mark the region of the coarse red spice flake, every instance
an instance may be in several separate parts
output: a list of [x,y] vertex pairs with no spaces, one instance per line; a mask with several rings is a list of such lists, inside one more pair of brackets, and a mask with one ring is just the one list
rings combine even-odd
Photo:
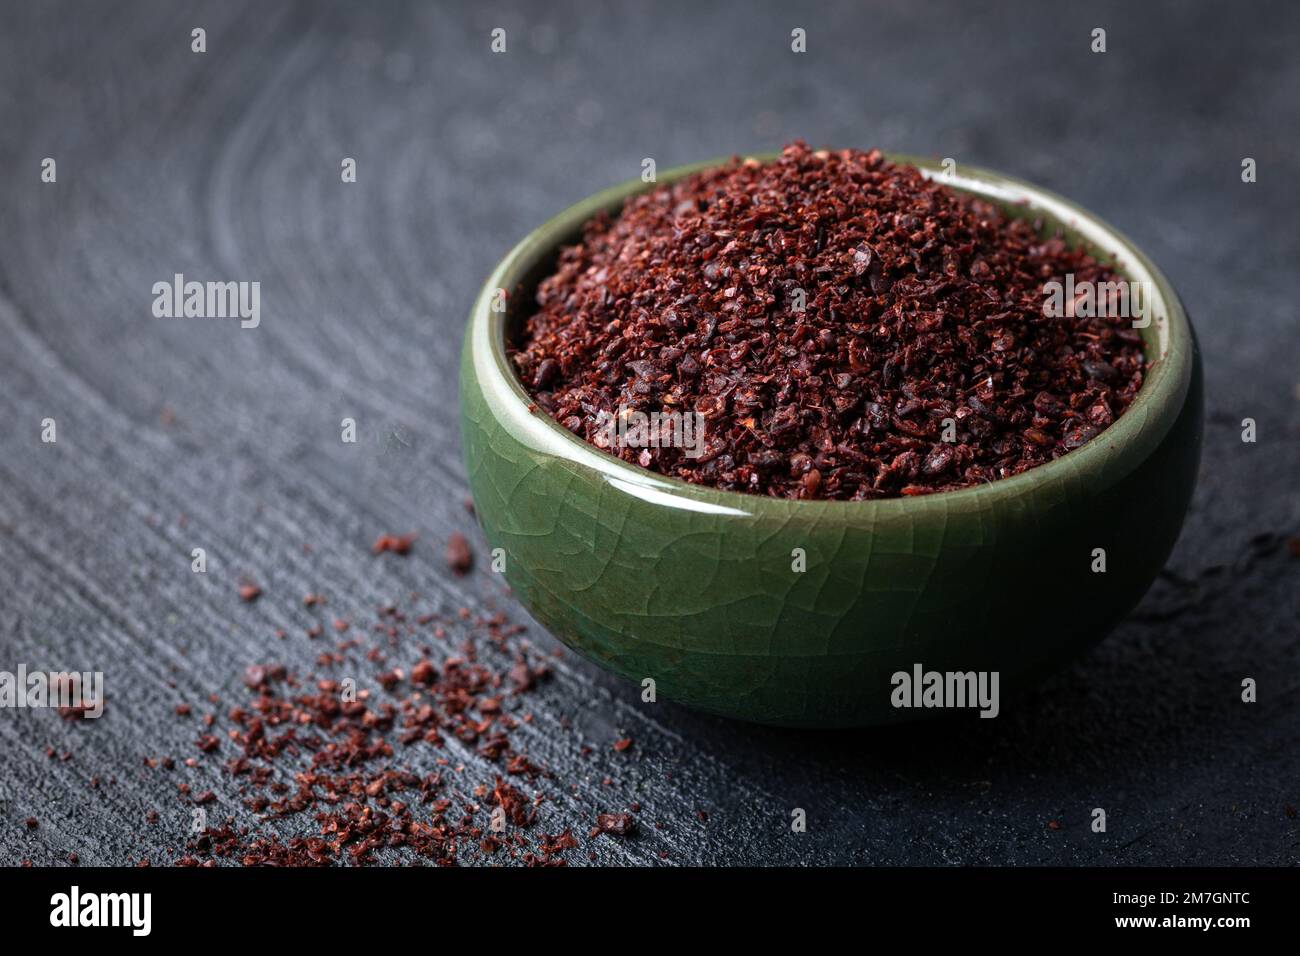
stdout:
[[[58,700],[76,701],[66,706],[59,706],[56,711],[66,720],[76,720],[86,718],[93,708],[85,700],[82,694],[82,682],[79,674],[63,674],[54,679],[53,688]],[[60,756],[64,761],[71,759],[71,753],[66,751]],[[101,707],[106,706],[106,702],[101,700]]]
[[[1073,274],[1076,285],[1120,279],[1110,266],[977,197],[962,194],[874,151],[815,151],[797,141],[772,164],[740,159],[628,199],[618,217],[598,216],[586,225],[580,244],[562,250],[555,272],[541,283],[512,361],[537,405],[582,439],[660,474],[714,487],[779,497],[864,500],[954,490],[1005,478],[1058,458],[1094,438],[1130,406],[1144,380],[1143,344],[1129,317],[1045,316],[1045,284]],[[651,415],[677,412],[702,415],[703,439],[686,447],[685,441],[610,441],[609,418],[631,410]]]
[[473,562],[473,555],[468,541],[464,535],[458,532],[450,534],[447,544],[446,555],[448,565],[455,574],[462,575],[466,574],[471,570]]
[[622,837],[632,835],[637,830],[635,818],[630,813],[623,812],[619,813],[611,813],[599,814],[597,818],[597,826],[594,832],[609,834]]
[[372,549],[375,554],[389,552],[403,556],[409,554],[413,546],[416,536],[415,534],[402,535],[382,534],[376,541]]

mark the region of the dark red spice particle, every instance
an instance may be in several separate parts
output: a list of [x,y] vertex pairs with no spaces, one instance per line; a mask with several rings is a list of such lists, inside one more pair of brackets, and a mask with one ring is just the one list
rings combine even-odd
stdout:
[[[992,206],[885,160],[879,152],[815,151],[795,142],[772,164],[738,160],[628,199],[619,217],[598,216],[586,225],[581,244],[563,250],[556,271],[541,283],[514,363],[538,406],[586,441],[662,474],[727,489],[792,498],[872,499],[956,489],[1004,478],[1055,459],[1092,439],[1128,407],[1143,382],[1142,340],[1127,318],[1046,317],[1044,284],[1072,273],[1077,283],[1115,280],[1112,269]],[[608,418],[623,411],[699,413],[705,420],[697,456],[679,442],[629,441],[610,447]]]
[[26,819],[25,824],[28,829],[36,829],[39,825],[39,821],[34,817],[30,817]]
[[1056,820],[1051,820],[1047,825],[1049,829],[1056,831],[1061,829],[1061,824]]
[[[68,706],[59,706],[56,711],[66,720],[84,719],[92,707],[83,700],[81,686],[81,679],[79,675],[60,675],[53,683],[52,692],[57,695],[57,699],[66,700],[82,701]],[[65,751],[60,759],[67,760],[71,758],[71,754]],[[53,758],[53,748],[49,748],[46,753]],[[101,701],[101,706],[106,702]]]
[[514,684],[516,693],[523,693],[531,690],[534,684],[536,674],[525,660],[519,659],[511,669],[509,676]]
[[187,716],[191,714],[192,710],[190,705],[185,703],[176,705],[175,710],[176,716]]
[[466,574],[472,569],[473,555],[466,537],[458,532],[453,532],[448,539],[446,554],[448,565],[455,574],[462,575]]
[[261,596],[262,590],[258,585],[251,583],[246,583],[239,586],[239,596],[245,602],[252,602]]
[[548,857],[564,850],[577,848],[579,844],[569,828],[556,837],[541,836],[540,848],[543,854]]
[[632,835],[636,830],[636,821],[630,813],[609,813],[597,815],[597,828],[598,832],[622,837]]
[[68,860],[70,864],[75,865],[79,865],[79,855],[75,852],[70,852],[68,856]]
[[399,536],[388,534],[383,534],[376,541],[372,549],[375,554],[389,552],[403,556],[409,554],[416,538],[416,534],[411,534]]
[[614,743],[613,748],[616,752],[624,752],[630,749],[633,745],[633,740],[630,738],[623,738],[618,740]]
[[437,671],[429,660],[421,660],[412,668],[411,675],[411,679],[414,683],[427,686],[433,684],[437,677]]

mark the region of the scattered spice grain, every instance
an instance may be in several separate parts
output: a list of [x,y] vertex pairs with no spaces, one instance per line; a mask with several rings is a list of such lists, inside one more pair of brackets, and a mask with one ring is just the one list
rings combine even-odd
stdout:
[[409,554],[417,535],[411,534],[400,536],[388,534],[383,534],[376,541],[372,549],[375,554],[390,552],[402,556]]
[[621,813],[611,813],[599,814],[597,818],[597,832],[623,837],[632,835],[637,830],[635,818],[629,813],[623,812]]
[[447,563],[451,570],[458,575],[465,575],[472,569],[473,555],[469,544],[465,536],[458,532],[453,532],[448,539],[446,553]]

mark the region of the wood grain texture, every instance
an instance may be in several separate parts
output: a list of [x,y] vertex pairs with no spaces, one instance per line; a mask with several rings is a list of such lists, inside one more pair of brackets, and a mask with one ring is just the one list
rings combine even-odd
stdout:
[[[640,801],[643,835],[592,844],[607,863],[1297,863],[1300,833],[1286,806],[1300,806],[1300,562],[1262,534],[1300,534],[1300,348],[1292,278],[1298,257],[1297,13],[1287,4],[1132,9],[1121,3],[1063,15],[1029,3],[939,15],[908,5],[829,4],[797,15],[778,4],[476,5],[6,3],[0,53],[0,665],[104,669],[110,710],[94,725],[69,725],[52,712],[0,711],[0,864],[167,860],[190,822],[175,783],[216,788],[221,810],[253,823],[212,766],[166,774],[142,766],[146,756],[191,756],[197,728],[172,717],[176,702],[241,698],[244,665],[272,658],[309,670],[321,646],[305,638],[304,592],[328,594],[331,613],[356,618],[416,590],[430,611],[517,609],[491,574],[451,577],[440,552],[451,530],[472,534],[455,419],[455,368],[463,321],[481,279],[522,234],[574,200],[637,173],[646,155],[665,167],[711,156],[776,148],[789,138],[954,157],[1037,181],[1099,212],[1147,250],[1181,290],[1205,348],[1209,421],[1201,485],[1183,537],[1160,584],[1104,645],[995,721],[961,720],[876,733],[818,734],[747,727],[639,699],[635,689],[570,656],[560,658],[521,738],[534,759],[557,770],[540,823],[551,832]],[[151,317],[152,285],[179,272],[195,279],[261,281],[262,326]],[[368,545],[385,531],[420,533],[406,561],[376,560]],[[235,594],[241,574],[261,582],[265,597],[247,606]],[[450,754],[478,778],[492,768],[469,751]],[[1107,26],[1109,53],[1087,52],[1092,26]],[[1260,704],[1238,702],[1244,676],[1260,680]],[[487,52],[492,27],[508,29],[509,54]],[[789,53],[791,27],[808,29],[809,54]],[[789,833],[790,808],[808,810],[808,833]],[[359,421],[358,444],[338,441],[343,416]],[[1258,159],[1259,183],[1239,182],[1243,156]],[[209,573],[190,572],[190,548],[207,548]],[[190,53],[191,27],[207,28],[208,53]],[[1259,421],[1259,443],[1240,442],[1241,418]],[[58,420],[58,444],[39,442],[42,418]],[[342,157],[357,158],[358,183],[340,183]],[[1107,808],[1109,832],[1091,834],[1089,812]],[[39,182],[44,156],[58,159],[58,183]],[[535,625],[529,638],[546,653],[556,644]],[[637,741],[628,755],[610,748],[625,733]]]

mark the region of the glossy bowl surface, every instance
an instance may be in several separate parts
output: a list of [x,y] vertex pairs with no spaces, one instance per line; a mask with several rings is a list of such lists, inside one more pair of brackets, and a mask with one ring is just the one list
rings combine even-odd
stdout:
[[[607,455],[574,436],[531,404],[507,357],[506,347],[537,284],[591,216],[648,187],[638,180],[599,193],[561,213],[521,241],[493,271],[473,308],[463,351],[460,383],[464,448],[476,511],[491,547],[504,549],[506,579],[530,612],[568,646],[636,683],[627,693],[641,695],[651,679],[656,696],[740,719],[796,726],[862,726],[935,716],[936,711],[892,706],[895,672],[997,671],[1003,699],[1103,636],[1141,597],[1168,558],[1189,503],[1199,460],[1202,424],[1201,371],[1195,339],[1182,305],[1166,279],[1138,248],[1095,216],[1053,194],[997,173],[961,167],[948,184],[992,199],[1013,215],[1033,217],[1113,260],[1126,277],[1149,284],[1152,323],[1143,333],[1149,364],[1143,390],[1127,412],[1086,446],[1026,473],[979,487],[925,496],[865,502],[791,501],[718,490],[669,479]],[[938,165],[912,157],[890,156],[942,179]],[[704,163],[660,174],[661,183],[716,163]],[[492,308],[496,289],[509,290],[510,310]],[[1105,573],[1093,571],[1098,548],[1105,550]]]

